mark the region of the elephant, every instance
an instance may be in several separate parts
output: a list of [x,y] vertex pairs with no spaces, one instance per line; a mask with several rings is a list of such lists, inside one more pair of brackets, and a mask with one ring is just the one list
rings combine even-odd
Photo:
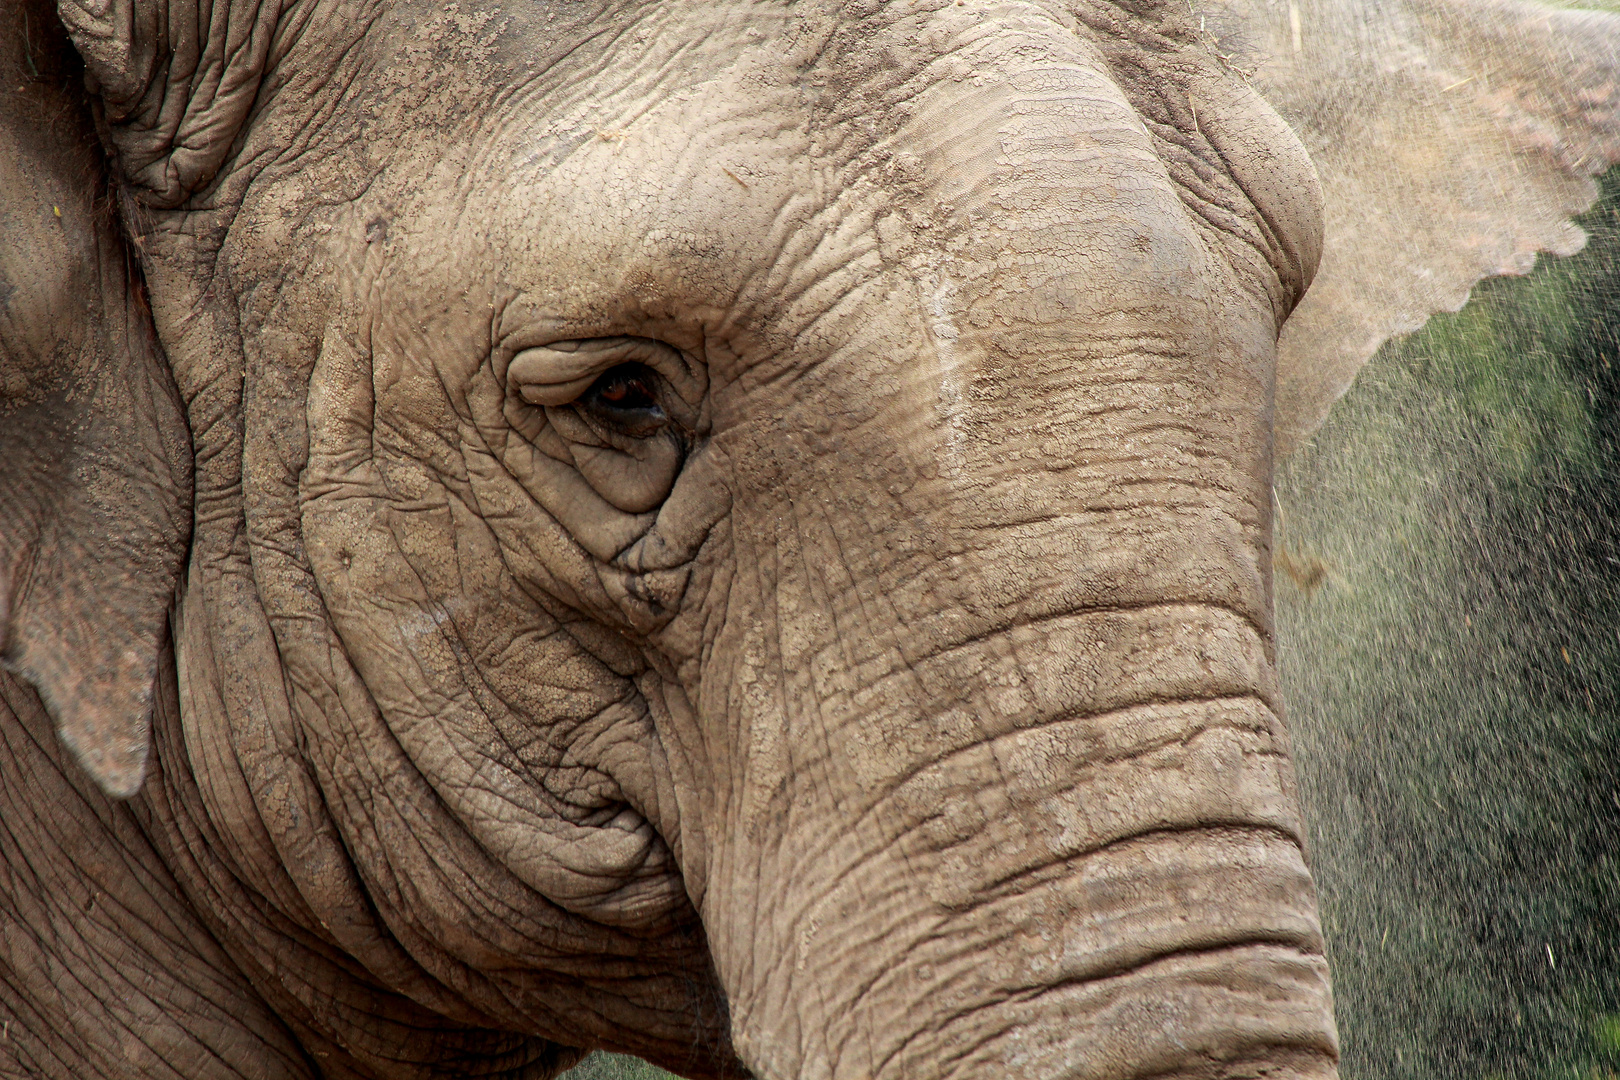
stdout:
[[1462,304],[1475,281],[1577,249],[1596,174],[1620,158],[1620,18],[1503,0],[663,0],[458,0],[2,0],[0,20],[0,802],[0,1076],[549,1079],[595,1048],[638,1055],[691,1078],[1333,1077],[1338,1065],[1331,992],[1277,683],[1271,574],[1273,461],[1306,438],[1381,341]]

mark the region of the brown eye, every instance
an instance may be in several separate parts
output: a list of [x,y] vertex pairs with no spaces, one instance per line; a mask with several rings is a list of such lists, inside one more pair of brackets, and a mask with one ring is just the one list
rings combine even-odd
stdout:
[[656,397],[657,378],[643,365],[631,363],[618,366],[604,373],[579,400],[580,406],[607,422],[634,436],[644,436],[664,425],[667,418]]
[[620,375],[604,383],[598,392],[603,400],[619,408],[632,409],[648,408],[654,404],[651,392],[644,381],[635,375]]

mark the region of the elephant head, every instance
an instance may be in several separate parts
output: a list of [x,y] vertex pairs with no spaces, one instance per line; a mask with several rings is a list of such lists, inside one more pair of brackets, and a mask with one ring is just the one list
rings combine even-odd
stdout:
[[[93,777],[120,806],[182,904],[220,951],[246,1038],[218,1020],[198,1075],[549,1076],[585,1047],[633,1052],[693,1076],[836,1077],[1332,1076],[1337,1037],[1273,666],[1269,548],[1273,443],[1301,438],[1379,342],[1545,246],[1568,249],[1595,170],[1618,155],[1615,20],[1503,6],[1192,8],[1178,2],[478,4],[117,1],[59,7],[89,95],[50,84],[71,131],[47,154],[19,120],[6,143],[4,300],[0,642]],[[68,1010],[54,1021],[107,1074],[157,1075],[199,1027],[151,989],[140,1040],[109,1046]],[[38,175],[81,192],[75,213],[42,218]],[[35,977],[12,958],[0,974],[20,997]]]

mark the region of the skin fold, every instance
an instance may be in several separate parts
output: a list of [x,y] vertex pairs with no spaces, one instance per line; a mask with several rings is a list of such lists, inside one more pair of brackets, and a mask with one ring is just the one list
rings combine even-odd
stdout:
[[[47,530],[44,509],[3,520],[0,786],[0,1076],[551,1077],[594,1047],[632,1053],[694,1078],[1332,1077],[1338,1041],[1273,660],[1270,491],[1279,334],[1321,265],[1329,211],[1308,149],[1185,4],[1054,2],[354,4],[50,7],[12,1],[7,24],[47,27],[7,59],[41,115],[71,128],[67,157],[12,123],[0,196],[14,216],[41,175],[79,197],[78,234],[8,232],[4,282],[48,261],[62,295],[91,295],[84,348],[52,351],[15,301],[1,368],[81,383],[110,368],[141,402],[92,405],[127,428],[45,423],[19,375],[5,384],[0,441],[37,508],[84,490],[89,524]],[[61,626],[131,657],[93,697],[67,664],[29,662],[26,644]],[[93,473],[31,466],[100,454],[118,461],[120,499]],[[98,568],[110,584],[40,592],[57,565]],[[91,556],[41,538],[92,533],[139,540]]]

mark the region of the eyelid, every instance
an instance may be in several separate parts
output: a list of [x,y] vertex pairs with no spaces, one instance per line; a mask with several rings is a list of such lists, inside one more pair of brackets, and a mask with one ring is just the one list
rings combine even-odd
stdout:
[[525,402],[534,405],[555,407],[565,405],[577,399],[595,382],[595,374],[562,383],[523,382],[518,384],[518,394]]
[[635,347],[637,338],[611,338],[585,341],[563,341],[525,349],[514,355],[508,366],[507,381],[529,404],[560,406],[577,399],[601,373],[629,359],[628,353],[644,351]]
[[[520,350],[509,360],[506,377],[508,386],[528,404],[553,407],[571,404],[586,392],[599,376],[614,367],[630,362],[641,362],[668,382],[678,397],[695,391],[700,399],[702,384],[694,385],[694,367],[682,353],[667,344],[648,338],[623,336],[617,337],[557,341]],[[684,413],[696,403],[670,402]]]

